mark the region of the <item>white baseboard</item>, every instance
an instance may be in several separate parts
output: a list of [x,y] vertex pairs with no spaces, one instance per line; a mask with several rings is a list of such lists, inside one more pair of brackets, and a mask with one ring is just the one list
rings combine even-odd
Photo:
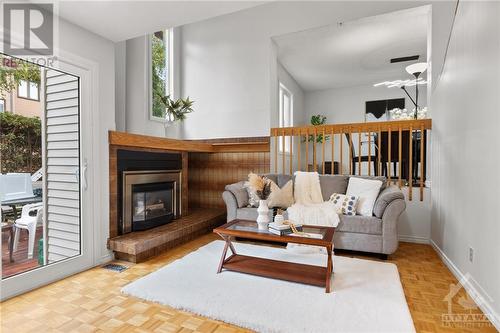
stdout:
[[443,262],[449,269],[458,281],[466,281],[466,283],[463,283],[463,287],[469,295],[476,303],[482,311],[490,320],[496,329],[500,331],[500,316],[496,313],[491,304],[490,297],[484,293],[483,288],[475,281],[472,282],[467,280],[465,276],[460,270],[446,255],[435,243],[431,238],[430,243],[431,245],[438,254]]
[[429,239],[424,237],[415,236],[403,235],[398,235],[398,237],[399,241],[404,242],[414,243],[421,244],[429,244]]

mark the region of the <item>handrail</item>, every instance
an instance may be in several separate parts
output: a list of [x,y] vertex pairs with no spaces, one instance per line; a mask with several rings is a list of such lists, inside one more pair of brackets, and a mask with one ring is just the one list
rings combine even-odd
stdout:
[[[379,175],[385,172],[389,182],[395,182],[399,187],[403,187],[403,180],[407,182],[409,189],[408,198],[412,201],[412,188],[419,172],[420,201],[423,201],[426,157],[424,153],[427,144],[426,135],[427,131],[432,129],[432,119],[420,119],[418,120],[406,120],[379,122],[314,125],[291,127],[271,128],[270,133],[271,141],[269,146],[272,152],[274,172],[293,174],[294,170],[316,171],[325,174],[326,166],[330,162],[330,174],[356,174],[361,175],[361,169],[362,163],[368,163],[368,175],[372,175],[372,162],[374,175]],[[367,154],[363,156],[362,145],[368,143]],[[398,172],[391,173],[391,168],[397,166],[393,163],[397,163]],[[326,156],[331,150],[331,160],[326,162]],[[362,142],[363,134],[368,134],[366,139]],[[348,164],[344,169],[343,163],[346,159]],[[334,170],[337,163],[340,170]],[[352,141],[357,140],[357,145]],[[312,170],[310,163],[312,159]]]

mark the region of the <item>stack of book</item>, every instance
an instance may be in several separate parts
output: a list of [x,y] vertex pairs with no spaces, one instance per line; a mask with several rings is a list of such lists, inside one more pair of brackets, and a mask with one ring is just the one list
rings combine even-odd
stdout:
[[[282,224],[270,223],[269,226],[269,232],[276,235],[280,235],[280,236],[292,234],[293,232],[290,225],[286,224]],[[298,224],[294,224],[297,231],[302,231],[302,225]]]

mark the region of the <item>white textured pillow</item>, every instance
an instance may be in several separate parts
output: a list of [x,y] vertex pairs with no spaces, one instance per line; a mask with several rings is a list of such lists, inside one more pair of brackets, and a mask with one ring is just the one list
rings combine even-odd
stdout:
[[346,194],[348,196],[355,196],[359,197],[357,208],[357,214],[364,216],[372,216],[374,204],[378,196],[380,189],[382,185],[382,181],[378,180],[358,178],[356,177],[350,177]]
[[275,207],[280,208],[287,208],[294,204],[293,189],[293,181],[289,180],[281,189],[275,182],[271,181],[271,193],[268,200],[268,206],[271,208]]
[[359,197],[353,195],[349,196],[343,194],[333,193],[330,198],[330,200],[334,205],[337,212],[346,215],[352,216],[356,215],[356,209],[358,202]]

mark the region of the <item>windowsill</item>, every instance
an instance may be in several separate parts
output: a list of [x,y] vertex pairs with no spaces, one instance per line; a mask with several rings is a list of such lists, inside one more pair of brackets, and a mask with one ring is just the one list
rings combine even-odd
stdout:
[[23,97],[18,95],[17,97],[21,99],[35,102],[40,102],[40,99],[34,99],[27,97]]

